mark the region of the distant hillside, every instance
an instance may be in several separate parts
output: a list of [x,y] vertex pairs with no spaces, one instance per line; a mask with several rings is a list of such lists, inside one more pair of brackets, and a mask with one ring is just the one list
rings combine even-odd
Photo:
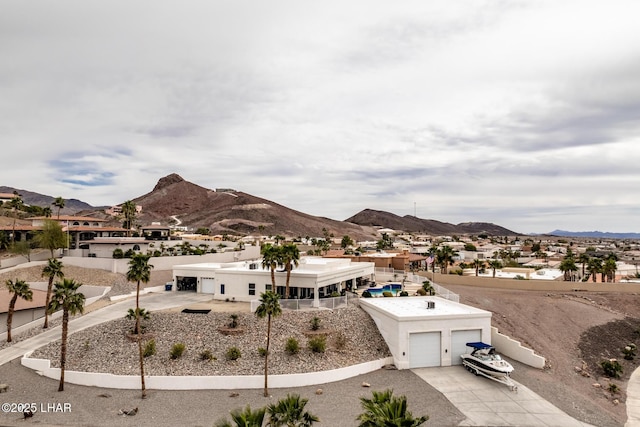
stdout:
[[433,235],[476,234],[480,234],[484,233],[496,236],[515,235],[520,234],[491,223],[473,222],[462,223],[455,225],[434,220],[422,219],[409,215],[402,217],[388,212],[366,209],[347,219],[345,221],[364,226],[380,227],[411,232],[421,232]]
[[[177,219],[183,225],[196,229],[200,227],[207,228],[214,234],[250,234],[273,235],[280,234],[289,236],[314,237],[323,236],[323,228],[337,237],[348,235],[357,240],[375,239],[375,232],[372,228],[305,214],[288,208],[268,200],[235,190],[217,191],[205,188],[185,180],[177,174],[172,174],[160,179],[152,191],[132,200],[137,205],[142,206],[142,212],[138,219],[141,224],[156,222],[166,225],[172,223]],[[84,212],[101,217],[102,212]]]
[[[57,212],[57,208],[51,205],[57,196],[56,197],[37,193],[26,190],[13,188],[14,187],[0,186],[0,193],[12,193],[16,190],[21,197],[24,203],[33,206],[50,207],[55,215]],[[95,209],[95,207],[76,199],[65,199],[65,207],[59,212],[62,214],[71,215],[84,210]]]
[[640,233],[622,233],[604,232],[596,231],[576,232],[560,230],[555,230],[546,234],[561,237],[578,237],[591,238],[614,239],[640,239]]

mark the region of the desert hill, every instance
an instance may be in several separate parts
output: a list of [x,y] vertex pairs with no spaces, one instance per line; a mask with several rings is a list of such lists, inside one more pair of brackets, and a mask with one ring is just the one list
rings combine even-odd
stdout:
[[[6,186],[0,186],[0,193],[12,193],[15,191],[20,195],[24,203],[29,205],[45,207],[48,206],[53,210],[54,214],[57,213],[57,208],[51,205],[57,197],[45,195],[30,191]],[[65,199],[65,207],[59,213],[66,215],[70,215],[80,211],[95,208],[90,205],[77,199]]]
[[402,217],[388,212],[366,209],[347,219],[345,221],[363,226],[367,226],[388,228],[396,230],[403,230],[407,232],[422,232],[427,234],[436,235],[475,234],[480,234],[485,233],[489,235],[499,236],[514,235],[520,234],[515,232],[491,223],[477,222],[471,222],[461,223],[456,225],[435,220],[423,219],[408,215]]

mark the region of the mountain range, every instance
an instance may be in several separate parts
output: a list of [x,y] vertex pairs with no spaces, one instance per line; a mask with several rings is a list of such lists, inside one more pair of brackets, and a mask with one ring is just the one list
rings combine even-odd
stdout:
[[[208,189],[185,180],[177,174],[171,174],[160,179],[151,191],[132,200],[137,205],[143,207],[137,221],[143,225],[158,222],[165,225],[172,223],[194,228],[208,228],[212,234],[253,234],[321,237],[327,232],[337,237],[348,235],[357,240],[377,240],[377,229],[382,228],[435,235],[485,234],[499,236],[520,234],[491,223],[473,222],[453,224],[410,216],[401,217],[388,212],[366,209],[343,221],[310,215],[286,207],[268,200],[235,190]],[[94,207],[75,199],[67,199],[62,213],[92,216],[119,222],[105,213],[105,207]],[[27,204],[49,206],[56,198],[24,190],[17,190]],[[0,192],[12,193],[15,189],[8,187],[0,187]]]

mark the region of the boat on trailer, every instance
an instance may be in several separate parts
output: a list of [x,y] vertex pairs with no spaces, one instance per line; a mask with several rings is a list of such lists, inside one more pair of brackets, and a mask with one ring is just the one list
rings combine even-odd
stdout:
[[515,383],[511,380],[510,375],[514,369],[512,365],[497,354],[494,347],[488,344],[481,342],[470,342],[465,345],[473,351],[461,355],[463,366],[471,372],[508,385],[512,390],[516,389]]

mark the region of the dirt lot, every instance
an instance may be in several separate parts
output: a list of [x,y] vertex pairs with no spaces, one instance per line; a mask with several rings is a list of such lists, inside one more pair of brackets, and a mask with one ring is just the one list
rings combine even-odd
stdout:
[[[622,349],[631,342],[640,347],[640,295],[634,294],[575,292],[525,291],[503,290],[451,285],[446,287],[460,296],[460,302],[494,312],[492,323],[500,332],[520,341],[547,359],[547,367],[542,371],[516,364],[513,377],[574,417],[586,421],[595,417],[600,420],[598,425],[623,425],[626,419],[625,392],[629,377],[638,365],[638,359],[625,361]],[[608,379],[604,375],[599,362],[615,357],[624,368],[620,379]],[[610,384],[614,384],[620,390],[615,393],[609,391]]]

